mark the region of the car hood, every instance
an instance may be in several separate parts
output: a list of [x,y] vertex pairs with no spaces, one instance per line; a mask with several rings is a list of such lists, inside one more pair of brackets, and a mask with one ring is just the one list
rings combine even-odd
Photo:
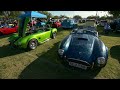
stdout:
[[91,35],[87,35],[81,34],[82,35],[77,36],[79,35],[73,36],[72,35],[71,41],[69,45],[69,47],[67,51],[67,53],[66,53],[68,58],[73,58],[74,59],[86,61],[90,63],[92,60],[92,55],[93,51],[94,43],[96,37],[95,37]]

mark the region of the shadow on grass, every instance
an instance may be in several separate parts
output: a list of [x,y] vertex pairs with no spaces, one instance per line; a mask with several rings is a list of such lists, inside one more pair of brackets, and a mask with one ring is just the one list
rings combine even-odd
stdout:
[[110,52],[111,57],[117,59],[119,62],[120,64],[120,45],[116,45],[116,46],[111,47]]
[[8,37],[12,35],[13,34],[8,34],[10,35],[4,35],[0,36],[0,39]]
[[0,47],[0,58],[1,58],[14,55],[25,52],[25,50],[20,49],[22,50],[19,49],[14,49],[9,46],[9,44],[7,45],[3,45],[5,46]]
[[64,30],[68,30],[71,31],[72,29],[59,27],[58,29],[57,27],[58,31],[59,32],[60,32]]
[[61,63],[62,60],[58,57],[57,53],[59,42],[57,43],[55,43],[53,47],[49,50],[47,52],[43,53],[40,56],[38,53],[38,56],[37,54],[38,58],[24,69],[21,73],[18,78],[21,79],[91,79],[95,78],[95,76],[101,71],[99,70],[91,70],[87,71],[79,69],[75,69],[71,67],[71,69],[68,65]]

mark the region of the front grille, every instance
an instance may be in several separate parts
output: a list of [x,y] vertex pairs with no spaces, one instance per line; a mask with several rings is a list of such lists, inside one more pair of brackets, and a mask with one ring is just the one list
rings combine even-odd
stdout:
[[88,67],[92,67],[90,66],[92,65],[87,62],[82,60],[71,58],[70,57],[67,61],[69,62],[73,62],[78,63],[84,65]]

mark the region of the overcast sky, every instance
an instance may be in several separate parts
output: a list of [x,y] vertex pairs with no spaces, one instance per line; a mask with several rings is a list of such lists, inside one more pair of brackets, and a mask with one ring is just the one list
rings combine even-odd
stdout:
[[83,18],[86,18],[88,16],[94,15],[95,17],[96,13],[97,12],[97,15],[101,16],[108,15],[109,15],[107,12],[107,11],[47,11],[49,12],[53,15],[55,16],[56,15],[60,16],[61,15],[65,15],[69,17],[73,17],[75,15],[79,15]]

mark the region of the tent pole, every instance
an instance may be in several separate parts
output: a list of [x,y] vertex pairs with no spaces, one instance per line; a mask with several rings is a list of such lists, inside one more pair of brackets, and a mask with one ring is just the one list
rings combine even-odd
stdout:
[[32,16],[31,19],[32,27],[33,27]]

